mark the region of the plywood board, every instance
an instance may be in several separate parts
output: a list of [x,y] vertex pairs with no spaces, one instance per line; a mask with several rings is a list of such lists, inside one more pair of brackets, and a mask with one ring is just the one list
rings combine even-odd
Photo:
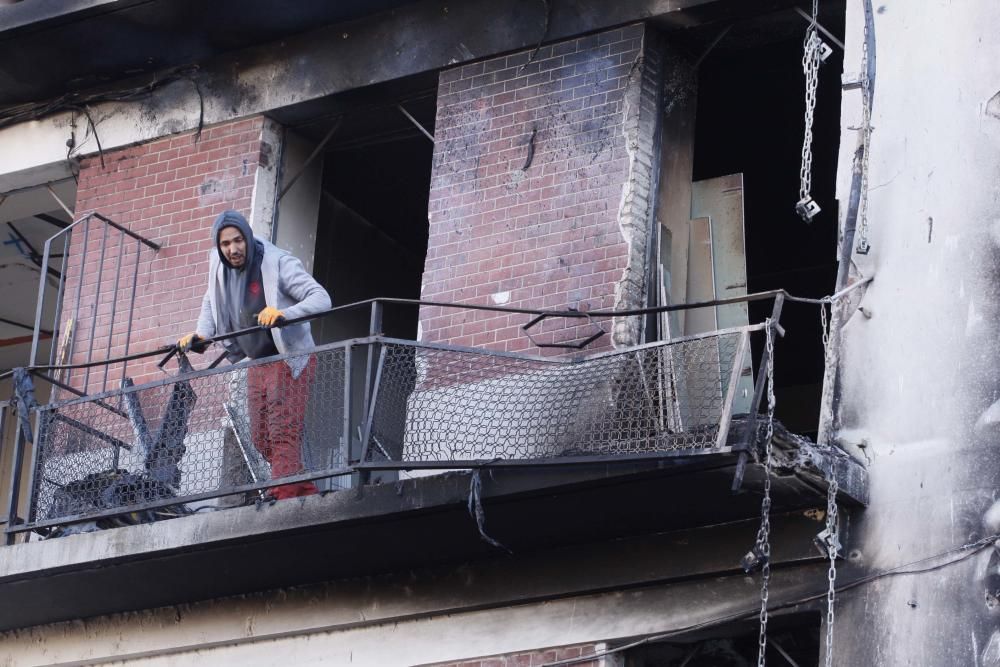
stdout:
[[[713,268],[716,291],[715,298],[722,299],[747,294],[747,278],[744,221],[743,174],[733,174],[694,183],[692,190],[692,218],[710,217],[713,249]],[[718,307],[718,320],[720,329],[748,325],[748,310],[746,302]]]
[[[745,239],[743,175],[739,173],[695,182],[692,189],[692,216],[708,217],[711,221],[712,251],[712,267],[716,299],[747,295],[747,277]],[[748,305],[744,302],[720,306],[716,309],[718,328],[728,328],[749,325]],[[749,411],[753,390],[751,358],[747,355],[744,367],[735,396],[733,408],[734,415]]]
[[[713,244],[711,219],[706,216],[689,220],[688,268],[686,286],[686,303],[715,300],[716,287],[713,266]],[[688,309],[684,325],[684,335],[690,335],[713,331],[718,328],[715,308]]]

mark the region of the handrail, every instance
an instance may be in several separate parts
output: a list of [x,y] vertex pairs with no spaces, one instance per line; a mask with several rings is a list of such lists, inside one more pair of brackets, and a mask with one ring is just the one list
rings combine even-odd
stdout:
[[[198,466],[220,466],[224,448],[213,411],[227,400],[218,393],[232,390],[232,375],[296,356],[287,353],[228,368],[189,370],[142,385],[125,386],[95,395],[74,397],[34,408],[38,425],[28,486],[32,491],[22,521],[0,529],[9,542],[18,533],[154,510],[281,485],[355,474],[365,476],[377,469],[519,467],[652,460],[737,451],[728,440],[735,385],[743,369],[749,334],[769,326],[764,323],[739,327],[570,360],[373,336],[328,344],[312,349],[318,391],[327,391],[323,410],[312,414],[311,436],[339,455],[317,459],[299,474],[265,477],[246,484],[198,474]],[[391,425],[400,415],[393,391],[418,391],[415,402],[402,409],[419,411],[443,397],[435,392],[455,379],[472,392],[458,401],[485,405],[491,391],[505,397],[510,388],[492,383],[497,378],[529,378],[536,378],[527,387],[548,387],[530,406],[507,406],[523,419],[530,409],[557,416],[566,433],[574,433],[573,443],[564,442],[558,434],[499,448],[494,453],[475,453],[483,441],[475,434],[463,441],[474,446],[469,458],[453,447],[445,459],[388,454],[381,443],[394,436]],[[585,434],[564,409],[587,396],[602,396],[609,374],[619,378],[623,393],[615,399],[630,416],[608,411],[611,419],[649,430],[630,450],[609,452],[604,445],[619,431],[601,421]],[[699,382],[698,369],[708,369],[704,383],[721,391],[722,405],[683,400],[683,407],[651,408],[648,382],[650,369],[642,359],[649,359],[660,372],[684,362],[686,382]],[[96,485],[79,489],[80,480],[111,480],[104,473],[126,480],[154,469],[149,463],[165,460],[177,467],[185,450],[176,446],[192,433],[199,436],[186,445],[207,447],[182,469],[195,480],[192,486],[176,486],[161,494],[159,477],[141,477],[152,485],[136,497],[117,495],[121,487],[109,486],[108,501]],[[352,364],[366,365],[378,351],[374,382],[359,396],[351,393]],[[135,422],[144,422],[143,411],[166,424],[169,414],[181,414],[182,426],[173,425],[144,443]],[[68,432],[84,434],[96,444],[66,454],[59,446]],[[416,365],[405,361],[406,353],[428,352],[423,369],[430,372],[429,384],[420,386]],[[435,425],[410,443],[415,447],[436,447]],[[683,362],[663,350],[676,345],[692,352]],[[452,366],[456,354],[480,354],[478,361]],[[435,408],[446,412],[454,396],[450,388]],[[388,460],[383,462],[371,458],[369,446],[378,448]],[[197,410],[184,396],[209,400]],[[351,454],[356,430],[364,450]],[[386,349],[406,346],[415,349],[386,356]],[[352,349],[368,345],[366,356],[352,356]],[[69,503],[82,497],[91,498],[93,506]],[[67,489],[61,501],[50,493],[54,488]],[[355,411],[350,407],[355,400],[372,407]],[[472,420],[469,429],[486,428],[483,420]],[[378,404],[376,395],[389,395],[389,404]],[[107,420],[106,408],[124,419]],[[584,363],[595,364],[589,369],[567,370]],[[114,450],[112,465],[102,451]],[[17,505],[11,503],[10,516],[18,516]],[[727,337],[727,344],[704,339]],[[151,391],[146,402],[135,395]],[[716,385],[729,379],[728,391]],[[470,381],[466,368],[477,368]],[[717,432],[703,426],[714,422]]]
[[[372,312],[369,336],[318,347],[315,352],[344,346],[344,367],[343,388],[345,405],[342,441],[348,449],[344,451],[340,471],[332,473],[328,470],[315,473],[322,476],[355,472],[363,477],[371,472],[363,466],[355,467],[358,463],[371,463],[364,454],[360,460],[353,459],[355,466],[343,464],[352,460],[350,449],[354,428],[360,431],[366,454],[372,427],[372,417],[375,404],[375,385],[379,385],[386,349],[382,347],[378,368],[374,368],[374,355],[368,354],[362,363],[366,366],[364,390],[361,394],[361,419],[366,420],[364,432],[352,419],[353,412],[346,406],[350,403],[351,348],[359,344],[388,344],[395,340],[381,336],[381,306],[388,304],[408,306],[424,306],[533,315],[545,314],[551,317],[563,317],[577,319],[639,315],[711,307],[728,304],[761,301],[773,299],[775,307],[771,317],[766,323],[712,332],[706,336],[742,331],[741,351],[746,346],[748,333],[769,327],[780,336],[783,332],[779,324],[781,304],[785,301],[823,305],[834,302],[849,292],[871,282],[868,278],[830,296],[817,299],[792,296],[782,289],[773,290],[702,302],[626,310],[599,310],[587,312],[574,310],[538,310],[500,306],[491,306],[396,298],[375,298],[335,307],[321,312],[281,322],[278,326],[286,326],[319,318],[351,309],[371,307]],[[756,422],[766,381],[763,375],[767,356],[761,360],[761,368],[754,386],[754,393],[749,412],[751,416],[741,427],[739,442],[733,444],[730,451],[737,455],[736,473],[733,486],[738,489],[756,436]],[[185,383],[195,378],[227,372],[231,369],[214,369],[214,366],[198,371],[184,370],[178,375],[152,383],[105,393],[74,398],[38,409],[62,409],[76,403],[89,402],[122,416],[122,411],[103,401],[113,394],[138,391],[162,384]],[[151,351],[90,363],[31,367],[27,370],[40,379],[49,379],[41,371],[88,367],[134,359],[147,358],[166,353],[168,357],[178,353],[177,345],[169,345]],[[716,449],[726,444],[729,432],[733,391],[727,391]],[[253,332],[263,331],[266,327],[257,326],[205,339],[206,344],[229,339]],[[398,341],[409,345],[438,348],[449,351],[475,351],[442,344]],[[744,366],[741,360],[732,362],[730,389]],[[17,495],[10,492],[8,516],[16,517]],[[659,344],[680,343],[697,340],[703,336],[694,336],[670,341],[663,341]],[[17,446],[17,461],[21,460],[25,445],[23,434]],[[9,544],[13,533],[23,530],[9,526],[4,530]],[[643,345],[623,351],[630,354],[650,346]],[[285,355],[250,363],[269,363]],[[116,439],[112,444],[120,450],[126,447]],[[404,468],[413,461],[398,461],[397,466]],[[595,361],[606,355],[598,353],[588,357]],[[496,354],[528,359],[529,355]],[[19,489],[20,481],[15,480],[11,490]],[[265,488],[267,484],[259,484],[252,487],[257,490]],[[34,471],[28,485],[33,488]],[[36,445],[34,456],[38,457],[39,451]],[[31,471],[36,467],[33,459]],[[478,350],[489,355],[490,351]]]
[[[296,318],[280,321],[274,328],[279,328],[329,316],[336,313],[378,304],[426,306],[504,313],[568,318],[575,319],[622,317],[646,315],[773,299],[782,296],[786,301],[818,305],[835,301],[855,289],[872,282],[873,278],[868,278],[851,285],[833,295],[821,298],[796,297],[783,289],[770,290],[709,301],[621,310],[604,309],[591,311],[534,309],[387,297],[377,297],[330,308],[326,310]],[[26,367],[31,371],[51,371],[83,369],[164,355],[161,365],[177,352],[177,345],[166,345],[152,350],[118,357],[75,364],[39,365]],[[265,326],[255,326],[203,339],[200,344],[207,345],[266,330]],[[13,369],[0,374],[0,380],[12,376]]]

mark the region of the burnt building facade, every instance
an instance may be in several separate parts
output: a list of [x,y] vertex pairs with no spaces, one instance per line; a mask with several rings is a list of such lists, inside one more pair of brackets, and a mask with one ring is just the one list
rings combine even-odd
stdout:
[[[996,630],[996,448],[992,255],[998,242],[995,196],[999,11],[988,4],[821,2],[810,11],[789,2],[708,0],[340,3],[329,8],[270,2],[71,2],[59,7],[28,0],[0,7],[0,215],[8,230],[0,273],[10,292],[0,315],[6,404],[0,465],[5,544],[0,550],[0,646],[9,664],[245,664],[486,665],[1000,664],[1000,631]],[[255,234],[293,253],[333,297],[334,309],[313,318],[315,376],[302,406],[302,470],[280,480],[314,482],[320,494],[273,502],[265,494],[277,477],[259,453],[247,413],[247,372],[297,356],[228,365],[213,345],[202,355],[178,354],[172,342],[193,328],[205,292],[214,217],[227,208],[244,212]]]

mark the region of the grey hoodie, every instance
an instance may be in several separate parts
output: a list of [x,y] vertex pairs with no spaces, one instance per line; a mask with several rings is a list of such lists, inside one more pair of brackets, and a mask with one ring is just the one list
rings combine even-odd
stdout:
[[[244,216],[236,211],[229,209],[218,216],[213,225],[213,235],[222,265],[223,285],[219,332],[229,332],[257,326],[256,316],[266,305],[264,296],[260,287],[262,281],[261,264],[264,253],[263,245],[255,240],[251,229]],[[274,355],[277,350],[270,331],[256,331],[225,342],[231,361],[237,361],[244,356],[256,359]],[[221,232],[226,227],[236,228],[246,240],[245,260],[239,267],[232,266],[226,258],[219,244]]]
[[[307,273],[299,260],[292,255],[264,240],[254,239],[254,253],[261,252],[260,267],[266,305],[282,310],[287,320],[327,310],[331,307],[331,299],[326,290]],[[209,270],[208,283],[196,329],[198,335],[206,338],[225,332],[222,311],[226,301],[224,272],[228,266],[218,248],[218,234],[222,227],[232,224],[242,229],[248,240],[254,237],[244,217],[235,211],[226,211],[213,223],[213,238],[216,242],[209,256]],[[283,354],[309,351],[315,346],[309,321],[270,330],[278,351]],[[289,358],[288,363],[296,378],[308,361],[307,357]],[[227,351],[234,352],[228,345]],[[250,259],[248,250],[247,265]]]

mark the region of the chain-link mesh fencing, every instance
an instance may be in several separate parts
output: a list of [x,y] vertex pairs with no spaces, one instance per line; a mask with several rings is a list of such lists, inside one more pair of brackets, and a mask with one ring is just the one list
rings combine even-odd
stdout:
[[[279,496],[280,479],[343,469],[345,349],[337,346],[310,354],[192,373],[160,382],[47,405],[38,410],[37,454],[31,492],[31,523],[106,513],[110,510],[139,511],[149,504],[163,506],[175,498],[177,511],[191,511],[183,504],[189,500],[223,496],[237,487],[267,489]],[[337,482],[296,480],[298,484],[325,486]]]
[[[573,360],[534,357],[389,340],[379,343],[369,423],[345,423],[345,346],[331,346],[309,354],[186,374],[172,379],[40,407],[29,524],[34,525],[168,507],[186,513],[199,501],[254,490],[275,492],[296,485],[318,485],[319,490],[343,485],[340,481],[299,479],[347,471],[346,439],[362,428],[368,434],[364,462],[450,462],[496,460],[531,460],[578,456],[715,452],[727,446],[728,425],[737,390],[748,391],[740,379],[746,368],[748,331],[736,330]],[[361,400],[361,383],[355,382],[355,401]]]
[[399,342],[387,343],[382,347],[366,453],[366,461],[433,462],[542,459],[555,457],[713,451],[725,447],[729,412],[744,365],[747,333],[740,330],[679,341],[662,343],[576,361],[545,359]]

